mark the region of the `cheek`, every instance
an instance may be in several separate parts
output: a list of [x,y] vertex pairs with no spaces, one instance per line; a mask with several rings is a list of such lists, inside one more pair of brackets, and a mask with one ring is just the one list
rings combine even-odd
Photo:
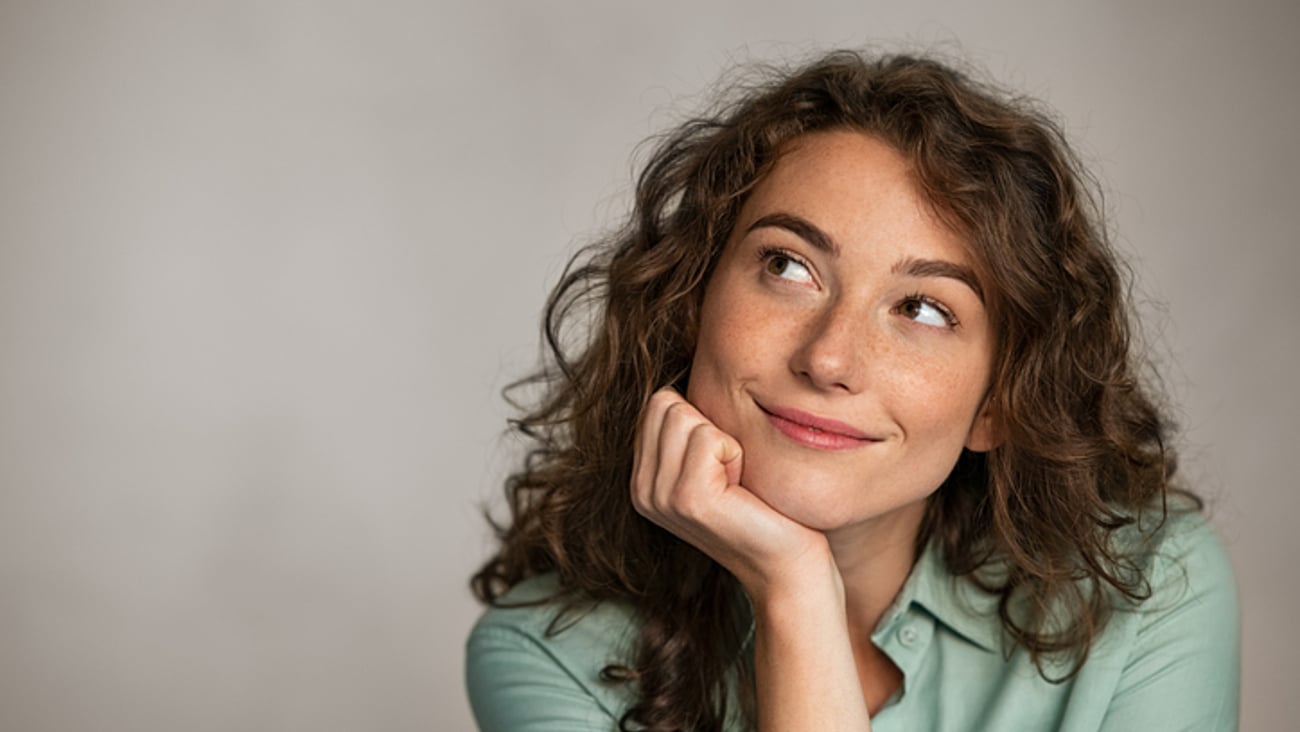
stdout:
[[743,344],[737,343],[736,332],[724,327],[719,329],[703,328],[697,343],[687,387],[686,398],[707,417],[717,424],[726,421],[721,407],[733,385],[739,381],[745,372],[745,366],[742,355],[744,351]]
[[752,317],[753,308],[749,307],[723,284],[707,296],[701,308],[695,349],[686,394],[687,399],[720,428],[730,432],[740,428],[734,411],[738,408],[736,402],[745,385],[757,379],[759,375],[766,372],[774,351],[763,329],[763,321]]
[[715,315],[709,307],[707,301],[702,309],[686,392],[687,399],[704,413],[706,417],[713,418],[710,414],[709,395],[716,393],[725,365],[720,360],[720,354],[725,353],[726,346]]
[[915,433],[923,433],[931,439],[963,444],[983,400],[983,383],[982,374],[960,369],[937,370],[932,368],[928,371],[913,371],[900,377],[895,391],[901,398],[898,403],[907,413],[906,422],[912,425]]
[[701,310],[697,333],[695,352],[692,361],[692,383],[696,382],[696,374],[703,376],[705,382],[724,378],[748,371],[753,365],[753,359],[758,350],[756,346],[762,342],[761,334],[756,333],[753,320],[744,316],[743,308],[720,306],[719,301],[727,301],[727,292],[712,293],[715,297],[706,299]]

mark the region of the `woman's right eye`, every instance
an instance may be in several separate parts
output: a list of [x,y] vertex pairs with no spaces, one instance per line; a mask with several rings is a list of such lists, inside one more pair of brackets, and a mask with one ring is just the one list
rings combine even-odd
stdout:
[[764,268],[767,273],[779,278],[802,283],[810,283],[814,281],[808,266],[792,255],[782,250],[764,249],[760,254],[764,264]]

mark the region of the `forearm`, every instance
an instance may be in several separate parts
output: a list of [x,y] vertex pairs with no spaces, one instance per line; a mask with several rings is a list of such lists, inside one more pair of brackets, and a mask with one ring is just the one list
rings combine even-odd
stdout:
[[782,732],[800,730],[870,730],[869,717],[858,674],[847,625],[843,589],[833,563],[827,558],[827,569],[802,578],[796,583],[753,595],[755,606],[755,669],[759,730],[763,732]]

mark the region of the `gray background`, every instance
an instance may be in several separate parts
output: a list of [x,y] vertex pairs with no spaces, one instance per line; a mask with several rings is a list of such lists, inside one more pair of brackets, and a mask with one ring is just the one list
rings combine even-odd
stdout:
[[534,362],[539,308],[570,250],[624,212],[634,145],[679,117],[703,88],[732,62],[882,40],[964,54],[1007,84],[1050,101],[1105,184],[1118,235],[1137,272],[1148,329],[1182,422],[1186,476],[1207,497],[1238,569],[1245,619],[1244,728],[1280,730],[1298,718],[1296,613],[1300,499],[1287,456],[1297,436],[1298,221],[1300,8],[1293,0],[1236,2],[729,2],[451,4],[269,1],[253,2],[0,2],[0,665],[0,728],[7,730],[415,730],[471,728],[461,685],[462,640],[477,611],[465,579],[491,546],[475,503],[495,496],[515,445],[499,437],[507,413],[497,391]]

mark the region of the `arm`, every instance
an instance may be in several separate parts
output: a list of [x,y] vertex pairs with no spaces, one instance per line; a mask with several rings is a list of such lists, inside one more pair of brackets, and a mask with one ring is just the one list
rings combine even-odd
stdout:
[[781,515],[739,484],[743,454],[737,441],[717,428],[676,392],[665,388],[654,395],[641,419],[631,490],[634,505],[646,517],[699,548],[735,575],[750,596],[755,612],[755,665],[759,726],[765,732],[818,729],[869,729],[869,719],[849,638],[842,582],[824,535]]
[[1152,597],[1137,610],[1141,618],[1132,650],[1101,728],[1107,732],[1144,729],[1196,732],[1213,732],[1237,730],[1240,674],[1239,615],[1235,584],[1229,558],[1208,524],[1198,517],[1194,528],[1180,528],[1180,535],[1167,542],[1152,564]]
[[805,581],[771,586],[761,591],[750,590],[755,609],[755,669],[759,729],[765,732],[786,730],[839,729],[870,730],[868,710],[862,693],[848,631],[843,592],[838,573],[829,557],[822,571],[809,565]]

